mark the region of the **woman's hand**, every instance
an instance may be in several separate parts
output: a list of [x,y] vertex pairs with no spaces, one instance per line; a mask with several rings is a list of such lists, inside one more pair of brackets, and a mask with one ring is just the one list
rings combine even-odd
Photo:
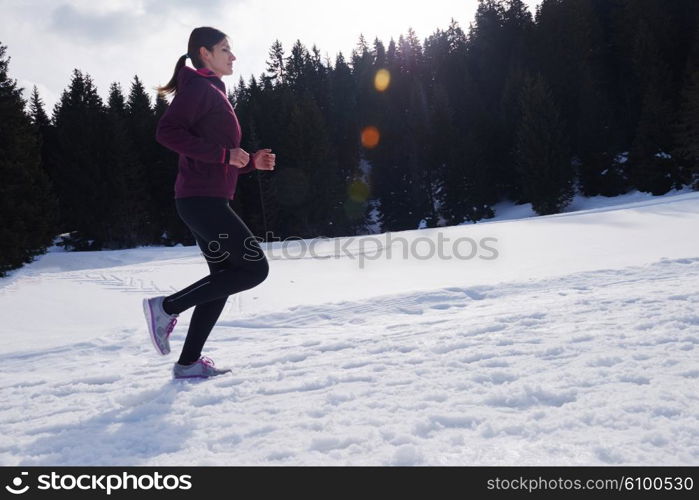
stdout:
[[240,148],[235,148],[230,150],[230,155],[229,164],[230,164],[238,168],[242,168],[246,166],[249,162],[250,156],[244,149]]
[[271,149],[267,148],[265,149],[261,149],[254,153],[253,156],[255,168],[259,170],[274,170],[276,154],[271,153]]

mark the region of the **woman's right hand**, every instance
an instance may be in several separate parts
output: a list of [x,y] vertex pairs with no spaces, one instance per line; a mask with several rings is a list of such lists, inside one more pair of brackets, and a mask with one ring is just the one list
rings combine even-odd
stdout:
[[248,164],[250,159],[250,155],[244,149],[240,148],[231,149],[229,164],[236,166],[238,168],[244,168]]

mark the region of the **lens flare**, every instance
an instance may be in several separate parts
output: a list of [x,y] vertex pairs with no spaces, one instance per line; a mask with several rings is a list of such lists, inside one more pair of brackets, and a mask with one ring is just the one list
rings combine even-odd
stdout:
[[363,202],[367,200],[369,195],[369,186],[364,182],[360,180],[355,180],[349,185],[348,192],[349,196],[351,200],[359,202]]
[[388,87],[390,83],[390,72],[385,69],[380,69],[375,73],[374,83],[375,89],[380,92],[385,91]]
[[375,126],[367,126],[362,130],[361,135],[361,140],[362,146],[369,149],[374,148],[379,144],[380,134],[378,130]]

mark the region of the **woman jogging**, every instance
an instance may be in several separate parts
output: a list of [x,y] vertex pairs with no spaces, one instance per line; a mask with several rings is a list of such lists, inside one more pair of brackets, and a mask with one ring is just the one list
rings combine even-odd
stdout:
[[[262,149],[251,155],[240,148],[241,130],[235,112],[228,99],[222,75],[232,75],[233,56],[226,34],[211,27],[199,27],[192,31],[188,44],[188,53],[179,58],[171,82],[157,89],[161,95],[175,93],[172,102],[158,123],[156,137],[158,142],[179,154],[178,172],[175,184],[175,205],[179,216],[191,231],[206,260],[211,274],[171,295],[144,299],[143,305],[151,341],[159,354],[164,355],[170,353],[169,338],[180,313],[194,306],[189,328],[180,357],[173,367],[173,378],[209,377],[232,371],[216,368],[210,358],[201,355],[201,351],[229,296],[256,286],[265,280],[269,271],[267,259],[249,229],[228,204],[234,196],[238,175],[255,170],[274,170],[275,158],[270,149]],[[187,56],[191,58],[196,70],[185,65]]]

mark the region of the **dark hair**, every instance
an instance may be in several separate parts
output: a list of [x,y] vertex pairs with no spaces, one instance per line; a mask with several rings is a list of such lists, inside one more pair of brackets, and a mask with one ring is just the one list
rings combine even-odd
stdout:
[[198,27],[192,31],[189,38],[187,54],[180,56],[176,64],[173,75],[168,84],[163,87],[154,87],[162,98],[171,93],[176,95],[177,91],[177,77],[180,70],[186,63],[186,56],[190,57],[195,68],[199,69],[205,67],[201,59],[199,51],[200,47],[204,47],[211,52],[213,52],[213,46],[217,44],[227,37],[226,34],[212,27]]

